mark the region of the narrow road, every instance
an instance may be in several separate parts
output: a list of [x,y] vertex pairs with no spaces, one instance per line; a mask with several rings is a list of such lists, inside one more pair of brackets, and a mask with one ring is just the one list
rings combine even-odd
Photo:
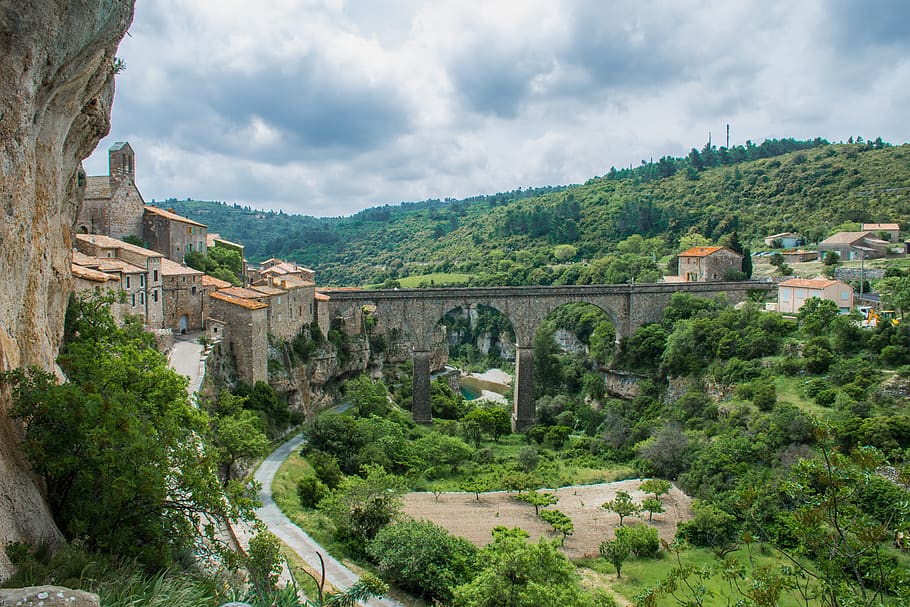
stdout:
[[[303,435],[298,435],[282,445],[268,456],[255,472],[255,479],[263,486],[259,496],[263,506],[257,510],[257,515],[266,525],[268,529],[292,549],[316,571],[321,570],[316,551],[321,552],[325,561],[326,580],[337,588],[346,589],[357,583],[358,576],[330,555],[306,533],[285,516],[273,500],[271,486],[278,469],[291,453],[300,448],[304,442]],[[403,607],[401,603],[390,598],[370,599],[364,604],[370,607]]]
[[189,378],[188,393],[191,397],[199,390],[205,373],[203,356],[204,346],[197,341],[202,332],[195,332],[182,335],[175,335],[175,342],[168,357],[169,364],[176,372]]

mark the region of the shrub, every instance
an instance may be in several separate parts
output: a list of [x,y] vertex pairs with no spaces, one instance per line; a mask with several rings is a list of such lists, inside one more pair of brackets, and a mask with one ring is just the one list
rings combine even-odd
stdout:
[[315,476],[308,476],[297,482],[297,491],[300,502],[303,507],[313,509],[329,492],[329,488]]
[[660,545],[657,528],[641,523],[637,523],[631,525],[617,528],[615,532],[617,538],[628,543],[632,554],[637,557],[653,557],[657,555]]

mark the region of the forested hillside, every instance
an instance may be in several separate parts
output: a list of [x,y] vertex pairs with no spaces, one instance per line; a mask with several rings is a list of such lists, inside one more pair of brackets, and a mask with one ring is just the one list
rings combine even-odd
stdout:
[[814,243],[845,222],[874,221],[906,222],[910,217],[910,145],[892,146],[881,142],[834,144],[818,139],[810,141],[774,140],[729,149],[706,146],[682,158],[665,158],[630,169],[611,171],[582,185],[523,190],[462,200],[436,200],[372,208],[345,218],[317,218],[254,210],[247,207],[210,202],[168,200],[164,204],[247,246],[247,256],[254,261],[274,256],[295,260],[316,269],[321,284],[351,285],[388,282],[418,276],[450,284],[559,284],[653,280],[659,275],[656,262],[695,242],[737,239],[747,246],[775,232],[796,231]]

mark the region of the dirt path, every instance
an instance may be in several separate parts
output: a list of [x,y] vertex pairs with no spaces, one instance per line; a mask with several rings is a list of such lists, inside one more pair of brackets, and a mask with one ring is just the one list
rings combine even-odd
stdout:
[[[535,515],[533,506],[515,500],[510,492],[495,492],[480,495],[479,502],[471,493],[442,493],[436,501],[432,493],[412,493],[405,496],[404,512],[417,520],[429,520],[466,539],[479,546],[490,542],[492,529],[497,526],[520,527],[528,531],[532,539],[540,537],[558,537],[547,524]],[[572,518],[576,532],[565,541],[565,552],[571,559],[598,555],[601,541],[612,538],[619,519],[617,515],[601,508],[601,504],[613,499],[618,491],[628,491],[639,504],[646,496],[639,488],[641,480],[635,479],[611,483],[560,488],[553,491],[560,499],[554,507]],[[669,541],[674,537],[678,522],[691,518],[691,499],[674,486],[668,495],[663,496],[665,513],[655,514],[650,524],[657,528],[660,537]],[[647,521],[647,512],[642,517]]]

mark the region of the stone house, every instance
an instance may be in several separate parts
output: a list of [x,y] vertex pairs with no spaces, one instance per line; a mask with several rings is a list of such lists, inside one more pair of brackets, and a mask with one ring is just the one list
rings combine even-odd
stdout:
[[121,289],[126,293],[129,306],[128,313],[140,316],[146,326],[156,329],[162,327],[164,318],[163,309],[161,262],[163,257],[160,253],[106,236],[93,234],[76,234],[74,240],[75,249],[84,256],[95,258],[97,262],[81,258],[80,265],[105,272],[119,274],[121,278]]
[[331,326],[331,321],[329,309],[330,296],[324,293],[316,291],[314,295],[315,313],[315,318],[318,326],[323,336],[327,336]]
[[164,257],[161,262],[164,316],[163,327],[182,333],[204,329],[205,313],[203,306],[205,292],[202,282],[203,272],[174,262]]
[[270,285],[274,279],[282,280],[291,279],[310,284],[315,284],[315,271],[298,265],[292,262],[285,262],[275,258],[271,258],[261,263],[258,269],[252,269],[250,273],[250,284],[259,285]]
[[268,351],[267,332],[268,322],[267,313],[268,305],[253,298],[240,297],[227,293],[232,289],[223,289],[210,294],[212,316],[223,326],[222,345],[234,358],[239,379],[246,383],[253,384],[258,381],[268,381]]
[[888,252],[889,242],[876,238],[872,232],[866,231],[859,232],[839,232],[820,242],[817,247],[819,260],[823,260],[825,254],[829,251],[835,251],[841,260],[870,259],[885,257]]
[[883,240],[887,237],[887,240],[892,243],[895,243],[899,241],[900,226],[898,223],[863,223],[860,230],[865,231],[872,232],[875,237],[878,237]]
[[[120,290],[122,279],[119,273],[115,271],[103,271],[98,268],[101,263],[92,258],[74,251],[74,259],[71,263],[71,270],[73,277],[72,290],[76,293],[83,293],[87,292],[102,293],[108,291],[116,292]],[[128,304],[115,302],[111,306],[111,314],[118,323],[122,323],[129,312]]]
[[778,311],[787,314],[796,314],[808,298],[814,297],[835,302],[842,313],[848,313],[852,310],[854,302],[854,295],[853,288],[848,284],[840,281],[825,279],[790,279],[778,284]]
[[204,273],[200,280],[203,293],[202,302],[202,314],[208,330],[210,322],[213,319],[212,314],[212,308],[210,295],[220,289],[228,288],[232,286],[230,282],[215,278]]
[[143,212],[144,202],[135,182],[135,155],[128,142],[116,142],[109,150],[109,174],[104,176],[89,176],[84,178],[83,202],[80,207],[74,226],[75,233],[92,234],[102,234],[118,239],[122,239],[128,236],[143,237]]
[[285,341],[290,341],[300,332],[303,327],[309,325],[315,318],[315,286],[311,283],[287,278],[281,280],[273,279],[270,285],[255,285],[250,287],[251,290],[261,293],[268,298],[269,310],[269,333],[274,336]]
[[686,282],[699,282],[722,281],[727,273],[732,270],[741,272],[743,256],[726,247],[716,246],[699,246],[688,249],[678,255],[678,266],[677,277]]
[[150,248],[159,251],[171,260],[177,263],[183,263],[186,253],[195,252],[207,253],[207,226],[158,207],[146,205],[144,209],[143,220],[143,237]]
[[775,234],[764,238],[765,245],[770,248],[781,248],[788,249],[797,247],[804,243],[800,235],[792,232],[785,232],[783,233]]
[[818,257],[818,251],[808,251],[799,249],[797,250],[790,250],[781,252],[784,262],[788,264],[817,261]]

